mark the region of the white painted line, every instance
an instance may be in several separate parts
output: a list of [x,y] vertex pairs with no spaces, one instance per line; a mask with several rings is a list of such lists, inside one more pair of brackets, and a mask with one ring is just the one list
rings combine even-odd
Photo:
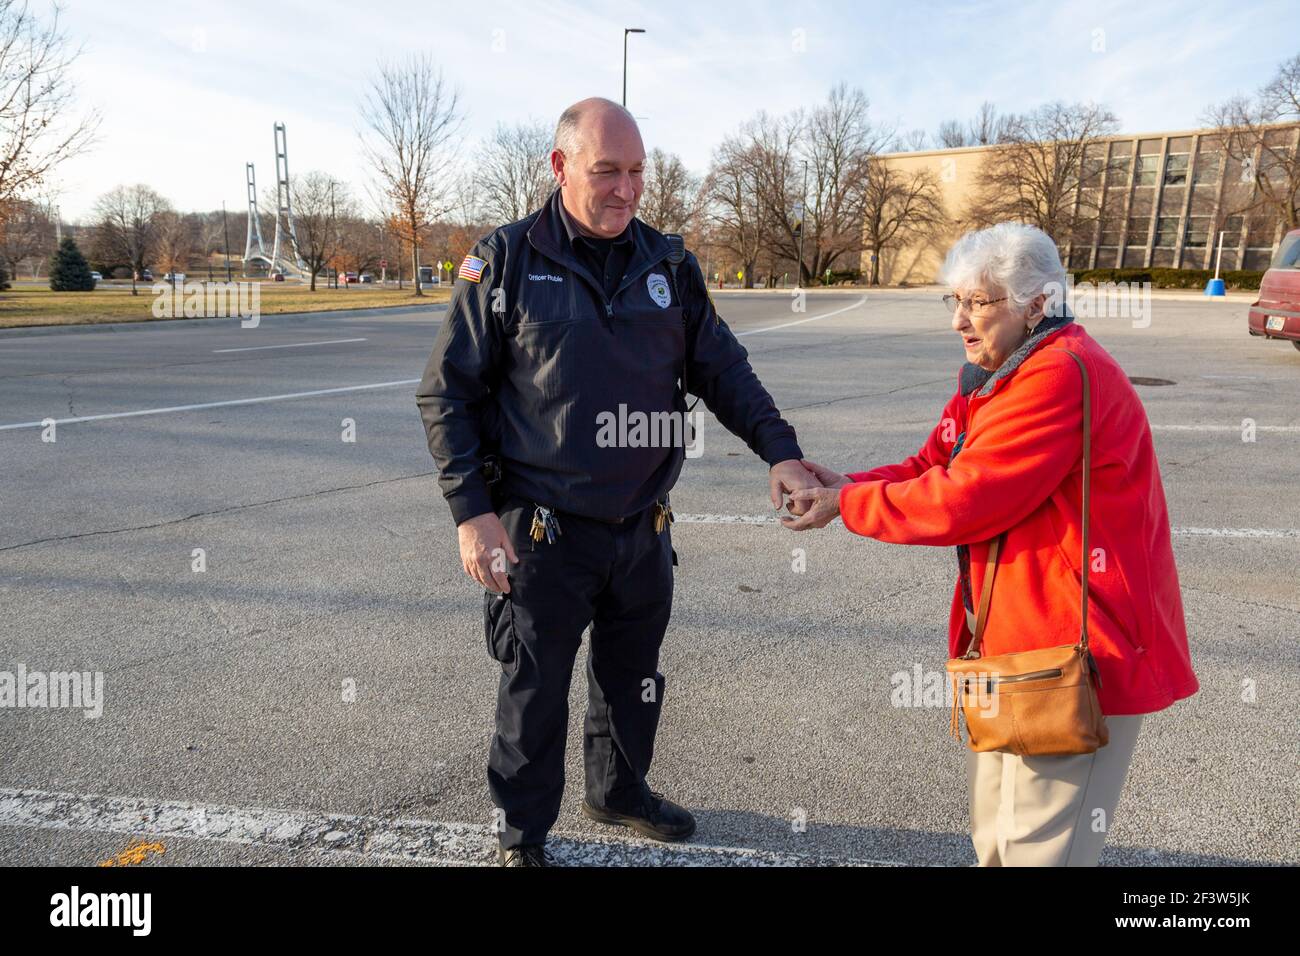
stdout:
[[[113,413],[84,416],[54,420],[57,425],[153,415],[223,407],[245,405],[359,391],[419,384],[419,378],[380,383],[341,387],[250,398]],[[0,425],[0,431],[44,426],[43,422],[38,421]]]
[[[1236,538],[1277,539],[1300,538],[1300,529],[1286,528],[1271,529],[1263,528],[1219,528],[1173,527],[1170,532],[1176,536]],[[673,517],[676,523],[755,525],[780,524],[777,515],[750,515],[703,513],[675,513]]]
[[795,321],[757,329],[734,333],[737,338],[749,335],[754,335],[822,320],[852,310],[866,303],[867,299],[864,295],[856,303],[825,313]]
[[[1151,425],[1152,432],[1234,432],[1238,433],[1242,431],[1242,425],[1174,425]],[[1253,429],[1257,432],[1292,433],[1300,432],[1300,426],[1260,425],[1255,425]]]
[[[342,853],[364,858],[412,861],[446,865],[490,865],[496,863],[495,836],[487,825],[218,805],[7,788],[0,790],[0,826],[98,833],[140,834],[163,838],[196,839],[309,853],[320,852]],[[897,862],[798,854],[696,844],[665,844],[554,834],[547,846],[567,865],[682,866],[715,866],[904,865]]]
[[365,342],[367,338],[348,338],[350,339],[329,340],[266,346],[234,348],[211,350],[216,354],[251,351],[302,347],[359,342]]
[[1300,529],[1223,528],[1172,527],[1171,531],[1173,535],[1188,536],[1200,536],[1234,538],[1300,538]]

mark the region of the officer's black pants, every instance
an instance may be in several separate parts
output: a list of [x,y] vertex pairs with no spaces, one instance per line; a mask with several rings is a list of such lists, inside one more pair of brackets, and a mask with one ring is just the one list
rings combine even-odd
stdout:
[[584,734],[586,797],[593,805],[619,811],[641,811],[649,792],[646,783],[664,690],[664,678],[657,668],[660,647],[671,612],[673,559],[669,529],[655,534],[652,507],[618,525],[561,513],[561,534],[552,542],[533,542],[529,534],[534,503],[509,498],[499,512],[520,562],[510,570],[511,593],[504,596],[485,591],[485,619],[488,650],[501,667],[495,728],[488,764],[488,783],[493,801],[504,813],[503,847],[542,843],[559,814],[564,787],[564,754],[572,669],[584,630],[591,625],[587,670],[589,697]]

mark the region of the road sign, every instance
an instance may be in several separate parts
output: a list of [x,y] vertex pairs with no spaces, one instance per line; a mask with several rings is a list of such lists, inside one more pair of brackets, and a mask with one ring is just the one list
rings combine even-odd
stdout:
[[387,265],[387,259],[381,259],[379,264],[382,269],[386,269]]

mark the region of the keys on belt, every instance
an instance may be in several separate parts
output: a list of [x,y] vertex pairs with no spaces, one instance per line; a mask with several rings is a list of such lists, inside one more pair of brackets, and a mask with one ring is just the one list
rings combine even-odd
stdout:
[[549,545],[562,533],[558,520],[553,510],[536,504],[530,531],[530,535],[535,544],[545,539]]
[[654,509],[654,529],[657,535],[662,533],[667,526],[675,520],[672,510],[669,496],[665,495],[664,500],[655,502]]
[[[530,530],[531,541],[538,544],[544,540],[549,544],[553,544],[556,538],[562,533],[556,512],[552,509],[535,503]],[[656,501],[653,507],[653,522],[655,533],[660,535],[675,519],[669,498],[666,494],[662,501]],[[617,525],[623,522],[609,522]]]

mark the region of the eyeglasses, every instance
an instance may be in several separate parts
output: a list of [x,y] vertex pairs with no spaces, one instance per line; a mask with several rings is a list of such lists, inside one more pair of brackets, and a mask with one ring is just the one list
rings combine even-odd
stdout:
[[949,311],[954,314],[960,307],[964,306],[972,313],[981,313],[989,306],[1007,300],[1008,296],[991,300],[985,300],[975,297],[965,301],[955,294],[948,294],[943,296],[943,301]]

